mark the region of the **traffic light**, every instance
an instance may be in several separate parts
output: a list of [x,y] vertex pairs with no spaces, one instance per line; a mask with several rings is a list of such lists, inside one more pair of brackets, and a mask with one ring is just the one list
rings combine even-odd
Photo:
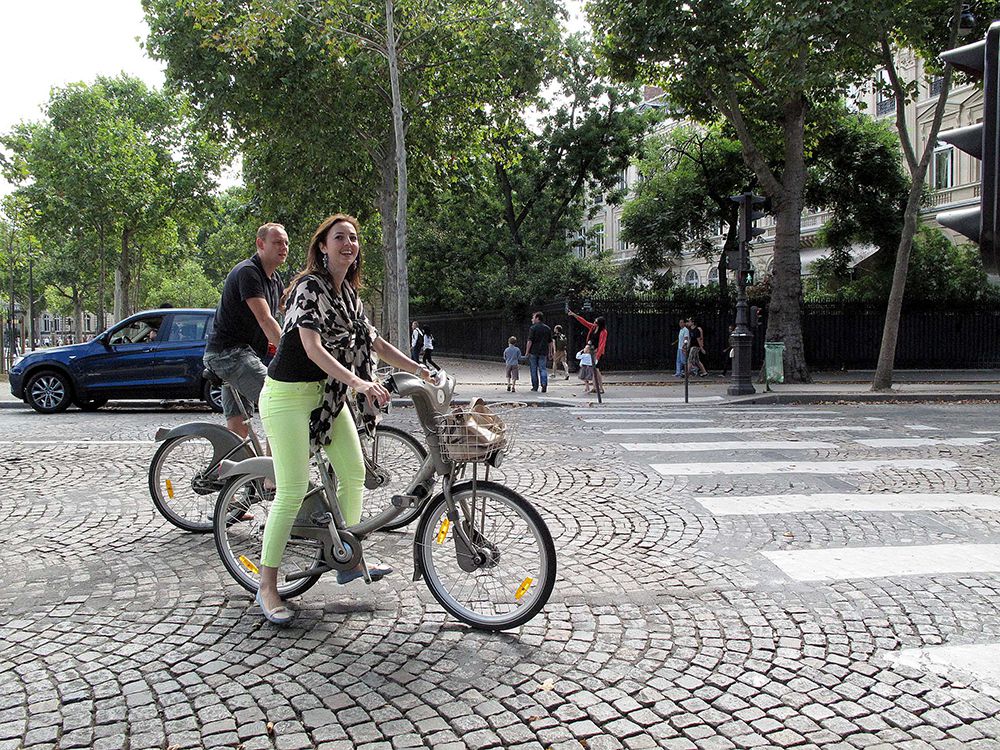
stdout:
[[756,222],[766,215],[762,208],[767,200],[763,197],[748,192],[731,198],[740,204],[740,225],[739,234],[741,242],[751,243],[757,236],[764,234],[765,229],[756,227]]
[[992,23],[984,39],[944,53],[940,57],[957,70],[984,81],[984,107],[982,123],[946,131],[939,134],[938,138],[981,160],[980,205],[937,213],[937,222],[979,243],[985,271],[993,276],[1000,272],[1000,245],[997,202],[1000,195],[1000,132],[998,128],[1000,119],[1000,21]]

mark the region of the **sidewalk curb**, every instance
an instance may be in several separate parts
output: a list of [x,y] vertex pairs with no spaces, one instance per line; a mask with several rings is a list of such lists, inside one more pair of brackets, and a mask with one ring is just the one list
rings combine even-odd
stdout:
[[981,401],[985,402],[1000,401],[1000,391],[984,393],[939,393],[871,392],[844,394],[830,393],[787,394],[774,392],[743,397],[736,397],[725,400],[721,405],[813,404],[839,402],[876,403],[915,402],[938,402],[942,403],[964,401]]

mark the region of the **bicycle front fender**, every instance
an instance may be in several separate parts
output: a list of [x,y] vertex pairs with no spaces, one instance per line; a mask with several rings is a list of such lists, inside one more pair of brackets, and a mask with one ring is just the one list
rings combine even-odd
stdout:
[[192,435],[203,437],[211,442],[213,450],[212,466],[225,459],[240,461],[254,456],[253,450],[247,445],[242,445],[243,441],[239,436],[222,426],[212,423],[195,422],[181,425],[170,429],[162,428],[157,431],[155,437],[156,441],[160,442],[180,437]]
[[[445,499],[443,490],[434,495],[426,502],[415,533],[413,554],[414,562],[414,572],[413,581],[418,581],[425,575],[420,561],[419,548],[419,541],[422,537],[426,526],[430,521],[430,511],[437,503],[439,499]],[[496,489],[509,491],[506,487],[487,480],[467,480],[453,485],[450,490],[452,497],[477,487],[483,489]]]
[[248,458],[238,462],[230,461],[223,461],[220,467],[220,478],[227,479],[238,477],[248,477],[252,479],[269,479],[274,480],[275,476],[274,472],[273,459],[269,456]]

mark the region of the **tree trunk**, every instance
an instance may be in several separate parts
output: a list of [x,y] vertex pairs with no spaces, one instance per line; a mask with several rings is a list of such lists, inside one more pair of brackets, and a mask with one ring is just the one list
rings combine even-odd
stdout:
[[[878,361],[871,389],[875,391],[887,391],[892,389],[894,363],[909,260],[913,242],[919,223],[919,214],[925,178],[937,139],[950,91],[952,67],[946,65],[941,88],[930,128],[927,133],[923,152],[918,162],[905,119],[906,97],[897,72],[889,43],[887,39],[883,43],[883,59],[892,83],[897,110],[896,126],[911,179],[911,185],[905,210],[903,227],[897,251]],[[952,10],[952,25],[949,42],[949,50],[957,44],[962,0],[955,0]]]
[[75,284],[71,287],[73,310],[76,329],[79,333],[79,341],[83,341],[86,334],[84,323],[84,316],[82,294],[79,288]]
[[786,104],[784,127],[784,168],[782,177],[783,195],[776,203],[777,213],[774,252],[774,269],[765,341],[784,341],[784,378],[791,382],[810,382],[811,378],[805,360],[802,330],[802,287],[800,250],[801,216],[806,173],[804,159],[804,130],[805,108],[804,102],[796,101]]
[[121,252],[115,271],[115,283],[114,312],[117,322],[132,314],[130,297],[131,283],[130,233],[124,229],[121,236]]
[[99,229],[99,251],[100,255],[98,287],[98,329],[103,330],[107,327],[106,318],[106,273],[107,269],[106,256],[106,239],[103,227]]
[[400,88],[399,71],[394,24],[394,0],[386,0],[387,54],[390,77],[394,142],[394,152],[397,180],[395,220],[397,284],[396,311],[396,332],[397,344],[402,346],[408,339],[409,313],[409,301],[407,255],[407,216],[408,184],[404,122]]
[[396,203],[396,183],[395,164],[390,133],[390,143],[380,163],[381,183],[377,198],[377,207],[381,221],[381,225],[384,274],[382,301],[382,335],[393,344],[403,343],[402,351],[408,351],[408,337],[402,342],[394,340],[398,334],[398,311],[397,300],[398,294],[395,209]]

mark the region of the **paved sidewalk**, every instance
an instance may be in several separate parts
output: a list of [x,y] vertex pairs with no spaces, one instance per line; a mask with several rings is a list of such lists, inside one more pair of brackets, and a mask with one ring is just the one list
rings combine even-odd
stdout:
[[[890,393],[873,393],[870,388],[873,371],[833,372],[822,371],[813,373],[813,384],[773,384],[768,391],[762,383],[754,383],[757,394],[731,398],[727,393],[730,380],[713,371],[708,377],[690,379],[688,386],[688,398],[691,403],[748,404],[785,403],[818,403],[834,401],[867,402],[928,401],[1000,401],[1000,370],[902,370],[895,373],[895,386]],[[597,402],[596,395],[583,393],[583,385],[574,372],[567,381],[564,375],[550,375],[548,393],[531,392],[528,366],[521,367],[521,378],[515,395],[506,391],[503,364],[498,362],[439,356],[439,365],[456,378],[458,385],[456,397],[459,401],[479,396],[489,401],[506,400],[529,401],[548,406],[580,406]],[[605,374],[606,392],[603,397],[605,403],[630,403],[667,404],[684,402],[684,380],[667,371],[613,371]],[[0,408],[30,408],[11,395],[5,376],[0,375]],[[135,407],[160,407],[161,401],[123,402]]]

